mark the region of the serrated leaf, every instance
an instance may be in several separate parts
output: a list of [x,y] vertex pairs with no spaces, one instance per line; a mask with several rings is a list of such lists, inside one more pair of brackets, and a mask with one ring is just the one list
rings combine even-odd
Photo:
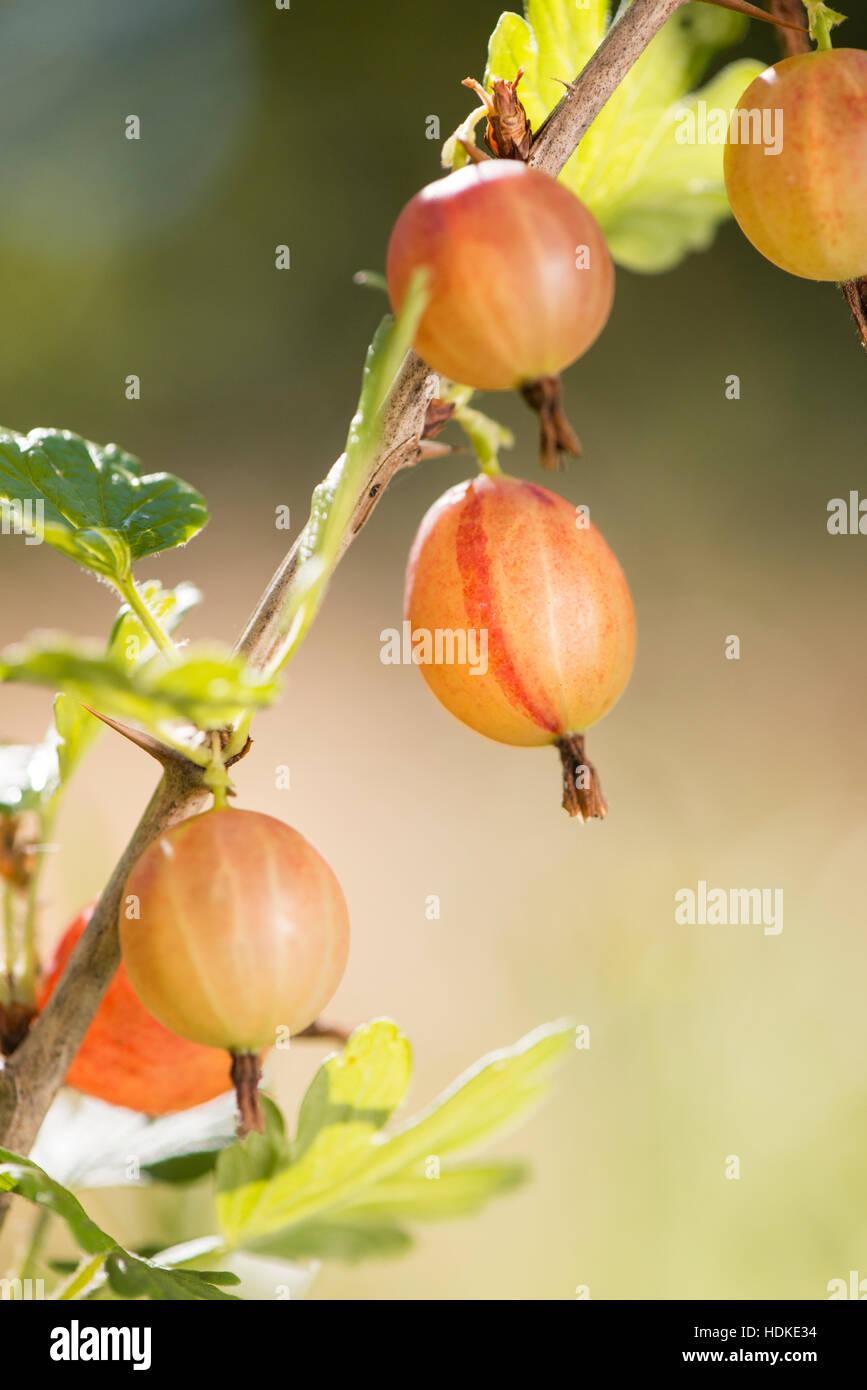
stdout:
[[289,1162],[289,1150],[282,1113],[279,1108],[269,1097],[261,1095],[261,1104],[265,1129],[262,1133],[253,1131],[243,1139],[224,1148],[216,1158],[217,1191],[228,1191],[261,1181],[266,1181]]
[[[707,248],[720,222],[730,216],[723,178],[723,143],[678,143],[679,113],[701,100],[728,112],[765,64],[744,59],[723,70],[700,93],[691,91],[717,53],[741,39],[748,23],[741,16],[696,3],[676,12],[656,35],[604,106],[559,176],[588,205],[602,226],[615,261],[635,271],[652,272],[672,268],[690,251]],[[503,14],[490,40],[486,81],[493,75],[512,77],[520,65],[526,69],[518,92],[535,130],[564,95],[560,80],[572,81],[586,64],[606,33],[608,4],[598,0],[579,7],[571,0],[526,0],[526,19],[512,13]]]
[[493,1197],[515,1189],[524,1183],[528,1175],[526,1165],[515,1162],[493,1162],[486,1164],[468,1164],[440,1169],[438,1176],[427,1176],[423,1173],[401,1173],[376,1184],[362,1193],[341,1210],[341,1216],[356,1217],[363,1215],[371,1219],[424,1221],[447,1219],[472,1215]]
[[366,1127],[371,1133],[382,1127],[404,1098],[412,1073],[412,1051],[408,1040],[392,1020],[375,1020],[356,1030],[346,1044],[342,1052],[326,1060],[318,1070],[301,1103],[295,1140],[292,1147],[293,1160],[300,1158],[325,1126],[353,1124]]
[[351,1213],[343,1218],[322,1218],[291,1227],[265,1241],[257,1242],[252,1253],[288,1260],[318,1259],[323,1260],[338,1260],[348,1264],[355,1264],[370,1258],[392,1258],[406,1253],[413,1245],[412,1236],[402,1227],[389,1221]]
[[134,561],[162,550],[187,543],[209,520],[203,497],[189,485],[167,472],[142,476],[139,462],[115,445],[99,446],[69,431],[37,429],[24,436],[8,430],[0,430],[0,500],[20,505],[21,515],[29,519],[26,528],[89,569],[118,582],[127,578]]
[[226,1232],[240,1232],[251,1220],[262,1193],[291,1160],[296,1166],[312,1145],[316,1147],[314,1182],[326,1187],[334,1175],[367,1150],[371,1137],[380,1129],[403,1098],[411,1076],[411,1050],[407,1039],[391,1020],[377,1020],[354,1031],[343,1050],[320,1066],[301,1104],[296,1141],[269,1173],[258,1173],[252,1168],[258,1153],[251,1136],[221,1153],[218,1163],[218,1206],[221,1228]]
[[179,720],[203,729],[222,727],[236,718],[241,711],[266,706],[277,696],[277,685],[247,665],[242,657],[215,646],[186,648],[174,666],[148,662],[143,668],[132,668],[115,653],[106,653],[96,644],[76,641],[61,634],[34,634],[27,643],[18,644],[0,653],[0,680],[35,684],[63,690],[76,701],[96,708],[99,712],[121,720],[131,720],[157,732],[161,724]]
[[146,1298],[152,1301],[238,1301],[237,1296],[225,1293],[218,1285],[240,1283],[239,1277],[228,1272],[201,1271],[165,1268],[149,1260],[140,1258],[118,1248],[106,1258],[105,1271],[108,1283],[114,1292],[124,1299]]
[[217,1197],[220,1226],[230,1245],[257,1239],[359,1201],[364,1193],[399,1174],[409,1175],[425,1158],[473,1149],[515,1124],[546,1095],[552,1071],[572,1041],[572,1025],[558,1022],[538,1030],[512,1047],[485,1057],[461,1077],[422,1114],[392,1136],[385,1136],[354,1107],[348,1118],[322,1125],[299,1158],[268,1181],[256,1182]]

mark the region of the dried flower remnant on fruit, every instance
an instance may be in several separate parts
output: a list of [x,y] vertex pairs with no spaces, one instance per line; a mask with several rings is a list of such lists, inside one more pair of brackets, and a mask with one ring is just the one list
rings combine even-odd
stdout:
[[583,734],[570,734],[558,740],[557,746],[560,753],[563,772],[563,807],[570,816],[577,818],[583,823],[592,818],[605,819],[608,808],[595,766],[587,760],[585,753],[585,740]]
[[517,95],[517,87],[524,73],[522,66],[512,81],[496,77],[491,78],[491,92],[487,91],[477,80],[469,77],[463,80],[463,85],[476,92],[488,113],[485,134],[485,141],[492,154],[498,158],[528,161],[532,139],[532,131],[526,111]]
[[556,471],[563,467],[563,455],[568,454],[574,457],[580,457],[582,452],[581,444],[563,409],[560,378],[555,375],[540,378],[521,387],[520,394],[527,404],[538,414],[540,423],[540,462],[545,471]]

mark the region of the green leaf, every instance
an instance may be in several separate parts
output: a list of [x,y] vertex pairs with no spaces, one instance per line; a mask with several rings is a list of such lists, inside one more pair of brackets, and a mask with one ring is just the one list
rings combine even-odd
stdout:
[[[78,642],[61,634],[43,633],[0,653],[0,680],[30,683],[63,690],[76,701],[96,708],[99,712],[121,720],[132,720],[157,732],[163,723],[180,720],[203,729],[218,728],[233,721],[241,711],[266,706],[277,696],[277,686],[226,649],[211,646],[186,648],[175,666],[167,667],[164,663],[148,662],[141,668],[130,668],[125,659],[115,652],[104,653],[97,644]],[[81,751],[81,729],[71,731],[67,707],[61,709],[62,738],[71,745],[64,766],[69,769],[73,749]]]
[[[738,61],[722,71],[699,92],[692,91],[717,53],[742,39],[747,23],[744,17],[697,3],[675,13],[652,40],[589,129],[559,177],[589,206],[600,222],[615,261],[635,271],[652,272],[673,268],[688,252],[706,248],[729,211],[723,179],[723,143],[683,143],[685,110],[694,110],[699,99],[728,113],[764,64],[751,60]],[[522,64],[526,71],[518,92],[535,130],[564,95],[559,79],[570,81],[581,71],[606,33],[608,4],[597,0],[580,7],[571,0],[526,0],[526,20],[513,13],[503,14],[490,40],[486,81],[493,75],[511,77]]]
[[114,1291],[127,1298],[145,1297],[158,1300],[235,1299],[213,1286],[239,1282],[236,1276],[225,1272],[195,1271],[170,1269],[127,1252],[118,1243],[91,1220],[75,1196],[30,1160],[0,1148],[0,1191],[10,1192],[50,1211],[63,1220],[80,1249],[88,1256],[105,1256],[103,1262],[92,1261],[93,1277],[82,1283],[81,1295],[89,1294],[101,1278],[105,1278]]
[[[157,579],[152,579],[136,585],[140,597],[166,633],[173,633],[187,614],[201,601],[202,594],[193,583],[182,582],[173,589],[165,590]],[[158,656],[157,647],[127,603],[123,604],[118,613],[109,640],[109,651],[120,659],[131,669],[138,669]]]
[[[9,813],[41,808],[53,797],[61,784],[67,781],[103,727],[72,695],[60,693],[54,703],[54,728],[50,729],[42,743],[30,746],[0,745],[0,811]],[[127,605],[123,605],[116,618],[109,645],[109,654],[128,670],[141,668],[157,656],[156,647]],[[150,580],[139,586],[141,597],[169,633],[173,631],[191,608],[201,600],[199,592],[192,584],[182,583],[172,590],[164,590],[158,580]]]
[[351,1213],[342,1218],[323,1218],[292,1227],[266,1240],[256,1243],[251,1252],[287,1260],[319,1259],[324,1260],[339,1260],[349,1264],[355,1264],[369,1258],[390,1258],[406,1253],[413,1245],[412,1235],[403,1228],[391,1222]]
[[57,751],[59,783],[67,782],[98,736],[101,728],[100,722],[83,707],[78,699],[62,691],[55,698],[53,710],[57,742]]
[[263,1133],[251,1132],[242,1140],[223,1148],[216,1159],[217,1191],[228,1191],[261,1181],[266,1181],[289,1162],[289,1148],[282,1114],[278,1106],[268,1097],[262,1094],[261,1101],[265,1129]]
[[197,1150],[142,1165],[141,1171],[154,1181],[174,1185],[188,1185],[194,1183],[215,1170],[222,1148],[227,1147],[228,1142],[220,1148]]
[[345,453],[337,460],[322,483],[314,490],[309,518],[300,537],[298,567],[285,604],[282,621],[286,639],[280,665],[291,657],[314,619],[343,550],[356,502],[366,494],[373,481],[387,402],[403,361],[409,350],[426,301],[425,272],[416,272],[398,318],[386,317],[382,321],[367,353],[358,408],[350,426]]
[[90,1255],[109,1253],[117,1244],[90,1219],[77,1199],[64,1187],[50,1178],[45,1172],[30,1160],[0,1147],[0,1191],[12,1192],[44,1209],[48,1209],[64,1221],[80,1249]]
[[[431,1158],[473,1149],[514,1125],[547,1094],[553,1069],[572,1042],[572,1025],[560,1022],[537,1030],[514,1046],[483,1058],[413,1122],[389,1137],[379,1133],[379,1110],[397,1093],[397,1070],[390,1086],[363,1086],[355,1076],[350,1085],[348,1114],[338,1102],[329,1123],[327,1105],[319,1109],[324,1118],[291,1165],[272,1177],[217,1195],[220,1226],[230,1246],[264,1237],[289,1226],[300,1224],[369,1199],[378,1202],[377,1186],[397,1177],[416,1177],[418,1166]],[[376,1069],[379,1052],[372,1048],[373,1065]]]
[[[65,692],[57,696],[54,706],[54,723],[59,742],[57,748],[60,781],[65,784],[104,727],[77,699]],[[113,627],[107,652],[128,670],[139,669],[157,657],[157,648],[128,604],[124,604],[119,611]],[[171,590],[165,590],[155,578],[137,586],[143,600],[167,633],[171,634],[190,610],[201,601],[201,594],[193,584],[183,582]]]
[[26,436],[0,429],[0,500],[21,508],[28,532],[44,539],[85,567],[116,582],[128,577],[133,562],[162,550],[186,543],[206,524],[208,516],[203,497],[190,486],[167,472],[141,476],[139,461],[112,444],[102,447],[68,431],[35,429]]
[[252,1252],[285,1259],[320,1258],[354,1263],[367,1258],[392,1257],[406,1252],[413,1244],[412,1236],[400,1222],[452,1219],[476,1214],[489,1199],[515,1189],[525,1181],[527,1173],[523,1164],[502,1162],[483,1165],[467,1165],[442,1170],[437,1177],[418,1174],[400,1175],[367,1189],[352,1203],[339,1209],[333,1216],[326,1214],[253,1243]]
[[224,1293],[217,1285],[241,1283],[239,1277],[228,1272],[169,1269],[148,1260],[132,1255],[118,1247],[106,1259],[105,1270],[109,1286],[123,1299],[146,1298],[153,1301],[206,1301],[225,1300],[238,1301],[236,1296]]
[[392,1021],[381,1018],[354,1031],[341,1053],[326,1060],[318,1070],[301,1103],[295,1140],[292,1149],[293,1160],[301,1157],[322,1129],[331,1125],[352,1125],[371,1133],[383,1126],[404,1098],[412,1074],[412,1055],[409,1041]]
[[[366,1153],[371,1137],[380,1129],[403,1098],[411,1077],[411,1050],[407,1039],[392,1021],[379,1019],[354,1031],[342,1053],[330,1058],[320,1067],[303,1100],[299,1113],[297,1136],[291,1150],[294,1172],[311,1146],[316,1153],[312,1165],[315,1183],[324,1187],[357,1156]],[[218,1161],[218,1209],[221,1227],[227,1234],[241,1232],[250,1221],[263,1191],[288,1168],[290,1153],[286,1151],[268,1173],[255,1171],[259,1152],[253,1135],[224,1151]]]
[[440,1220],[473,1215],[491,1198],[515,1189],[526,1181],[528,1174],[526,1165],[516,1162],[492,1162],[487,1164],[471,1164],[450,1166],[441,1169],[438,1176],[427,1176],[422,1173],[401,1173],[367,1188],[341,1212],[341,1216],[356,1218],[363,1215],[370,1219]]

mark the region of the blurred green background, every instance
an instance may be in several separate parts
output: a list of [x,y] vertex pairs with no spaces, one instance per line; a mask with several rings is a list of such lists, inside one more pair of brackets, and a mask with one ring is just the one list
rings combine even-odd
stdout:
[[[405,1027],[417,1052],[413,1100],[418,1107],[478,1056],[563,1013],[590,1027],[591,1049],[574,1053],[547,1108],[500,1149],[532,1160],[535,1181],[476,1220],[424,1231],[410,1257],[355,1269],[325,1268],[311,1295],[322,1298],[570,1299],[585,1284],[594,1298],[825,1297],[828,1280],[867,1270],[864,879],[865,538],[827,535],[827,501],[864,485],[865,360],[838,292],[777,273],[728,225],[711,250],[661,278],[619,274],[615,313],[599,344],[566,377],[567,403],[586,452],[553,486],[590,509],[630,577],[640,628],[638,661],[627,696],[588,741],[612,807],[605,825],[576,826],[560,811],[556,755],[486,743],[443,712],[412,669],[381,665],[379,631],[400,622],[404,558],[423,510],[472,466],[467,458],[433,462],[400,477],[335,578],[325,609],[288,675],[285,701],[257,721],[255,750],[238,769],[239,802],[291,820],[329,859],[346,889],[354,925],[352,960],[332,1012],[351,1021],[388,1013]],[[186,632],[232,640],[287,544],[273,517],[281,504],[302,524],[312,488],[342,449],[366,345],[384,305],[350,280],[357,267],[381,268],[389,227],[405,199],[438,172],[438,144],[425,138],[427,116],[438,114],[444,136],[469,109],[461,77],[481,74],[497,2],[351,5],[335,0],[294,0],[290,12],[238,0],[154,0],[145,6],[97,0],[30,0],[0,7],[0,93],[4,210],[0,226],[0,397],[5,425],[68,427],[100,442],[115,438],[153,469],[172,469],[207,493],[213,521],[192,547],[141,567],[167,581],[194,577],[207,595]],[[76,780],[60,823],[43,915],[46,943],[102,885],[155,779],[141,755],[107,736]],[[52,625],[90,636],[108,631],[113,596],[56,554],[2,538],[0,643]],[[784,888],[785,928],[676,926],[673,894],[702,879],[714,886]],[[87,1202],[118,1238],[175,1238],[178,1205],[118,1191]],[[50,715],[48,696],[17,687],[2,691],[3,737],[36,739]],[[314,1044],[275,1057],[271,1076],[291,1109],[326,1049]],[[487,400],[519,435],[510,470],[537,477],[534,422],[517,401]],[[775,34],[756,24],[739,52],[775,59]],[[123,139],[127,114],[141,117],[141,141]],[[291,246],[291,271],[273,268],[279,243]],[[141,376],[141,400],[124,399],[124,378]],[[425,898],[441,895],[441,921],[425,919]],[[741,637],[741,660],[723,658],[728,634]],[[724,398],[728,374],[741,376],[741,400]],[[275,768],[290,766],[291,790],[276,789]],[[867,44],[863,19],[840,42]],[[724,1177],[731,1154],[741,1158],[740,1181]]]

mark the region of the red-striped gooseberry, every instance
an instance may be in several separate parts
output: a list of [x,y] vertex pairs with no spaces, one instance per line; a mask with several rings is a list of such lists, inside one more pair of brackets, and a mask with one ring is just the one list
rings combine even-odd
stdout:
[[[404,610],[411,629],[414,655],[430,688],[447,709],[472,728],[499,742],[523,746],[558,745],[564,765],[564,805],[574,816],[604,816],[606,808],[593,767],[585,760],[583,732],[609,711],[628,683],[635,651],[635,620],[629,589],[617,559],[584,512],[543,487],[513,477],[483,475],[448,490],[424,516],[409,557]],[[454,636],[463,633],[467,660],[454,660]],[[424,633],[431,644],[425,655]]]

